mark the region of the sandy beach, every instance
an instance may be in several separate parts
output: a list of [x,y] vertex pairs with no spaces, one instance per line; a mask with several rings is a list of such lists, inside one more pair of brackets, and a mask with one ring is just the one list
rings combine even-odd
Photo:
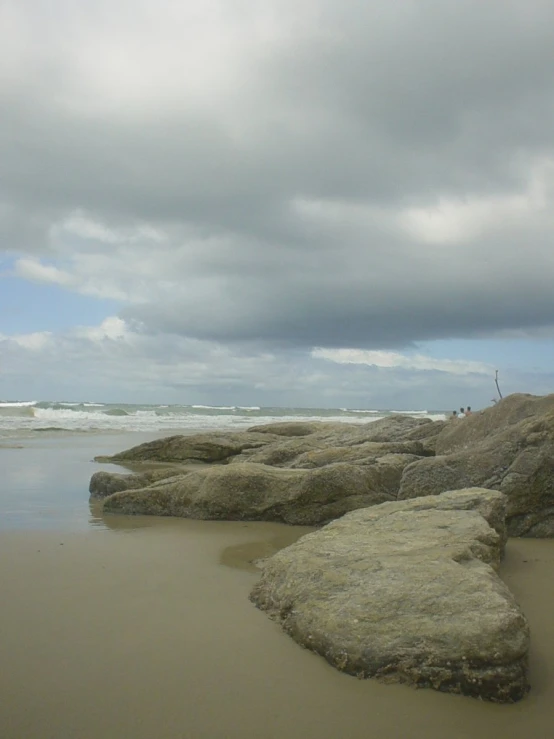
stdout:
[[[532,630],[531,676],[532,692],[516,705],[494,705],[468,698],[359,680],[335,671],[322,659],[298,646],[249,602],[248,594],[258,575],[250,560],[265,556],[295,540],[305,529],[260,523],[225,523],[115,516],[104,519],[88,506],[86,483],[95,466],[89,463],[98,446],[106,449],[106,439],[82,441],[45,440],[22,449],[1,449],[6,471],[12,469],[10,491],[3,487],[1,500],[7,511],[17,493],[20,499],[19,525],[0,531],[0,585],[2,594],[0,656],[0,736],[4,739],[245,739],[348,738],[411,739],[485,739],[496,733],[509,739],[524,736],[549,737],[554,696],[554,628],[552,624],[554,545],[552,540],[510,540],[502,574],[527,614]],[[24,460],[28,484],[16,490],[13,469]],[[44,508],[37,504],[39,488],[49,508],[48,526],[44,526]],[[71,520],[62,518],[63,505],[71,509]],[[121,449],[121,439],[111,439],[109,446]]]

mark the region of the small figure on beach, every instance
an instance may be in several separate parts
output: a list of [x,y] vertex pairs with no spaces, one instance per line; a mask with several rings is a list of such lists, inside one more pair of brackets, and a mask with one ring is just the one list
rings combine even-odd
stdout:
[[466,414],[463,407],[459,409],[461,410],[460,411],[458,415],[458,418],[464,418]]
[[457,412],[455,409],[452,413],[452,416],[451,414],[450,419],[456,419],[458,417]]
[[469,416],[472,415],[472,411],[470,406],[468,406],[465,412],[465,416]]

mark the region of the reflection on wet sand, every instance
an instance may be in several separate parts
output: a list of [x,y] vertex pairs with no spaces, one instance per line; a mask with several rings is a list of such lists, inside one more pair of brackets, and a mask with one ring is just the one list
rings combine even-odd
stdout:
[[122,516],[111,514],[103,513],[103,500],[89,499],[89,506],[90,514],[89,523],[93,528],[108,529],[115,531],[131,531],[153,526],[157,524],[160,525],[160,521],[166,520],[154,517],[144,516]]
[[256,573],[258,572],[261,562],[295,541],[303,534],[313,530],[307,527],[292,527],[268,524],[268,526],[276,529],[275,535],[270,536],[271,529],[267,529],[267,538],[233,545],[224,548],[220,555],[220,563],[226,566]]

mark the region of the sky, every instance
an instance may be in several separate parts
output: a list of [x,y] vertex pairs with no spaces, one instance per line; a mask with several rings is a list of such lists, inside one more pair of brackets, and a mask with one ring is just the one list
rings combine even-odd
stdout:
[[554,8],[550,0],[183,0],[86,0],[2,0],[0,16],[0,399],[410,409],[486,408],[496,396],[496,369],[503,394],[554,392]]

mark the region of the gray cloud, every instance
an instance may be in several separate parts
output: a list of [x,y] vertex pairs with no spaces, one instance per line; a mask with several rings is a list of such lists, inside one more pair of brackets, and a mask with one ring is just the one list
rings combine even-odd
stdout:
[[[32,15],[14,4],[3,42],[11,64],[3,87],[0,155],[2,162],[0,235],[5,251],[43,256],[76,276],[75,290],[112,289],[125,304],[121,314],[152,334],[174,333],[209,340],[261,346],[398,348],[434,338],[485,336],[504,331],[531,332],[554,323],[552,235],[554,111],[554,6],[548,2],[489,1],[363,2],[357,0],[275,4],[221,3],[219,15],[199,21],[206,47],[197,49],[189,7],[146,3],[113,5],[97,0],[75,15],[64,2],[54,2],[54,13],[38,2]],[[106,229],[123,230],[145,223],[164,234],[164,239],[107,243],[99,238],[56,237],[52,230],[78,209]],[[96,253],[96,262],[81,257]]]
[[[160,402],[312,407],[388,408],[407,409],[414,408],[447,409],[452,405],[471,403],[475,408],[488,405],[495,392],[493,381],[494,373],[485,367],[464,373],[464,362],[459,363],[459,372],[450,373],[435,369],[428,357],[418,373],[406,366],[380,366],[356,362],[341,364],[315,357],[301,350],[287,350],[265,353],[167,335],[154,336],[129,333],[125,329],[121,335],[102,336],[100,330],[72,330],[64,334],[27,336],[22,344],[12,339],[2,341],[2,364],[0,371],[3,387],[12,388],[13,397],[28,398],[86,399],[107,402]],[[509,371],[501,373],[502,389],[506,393],[533,388],[538,392],[547,392],[552,385],[553,373]]]

